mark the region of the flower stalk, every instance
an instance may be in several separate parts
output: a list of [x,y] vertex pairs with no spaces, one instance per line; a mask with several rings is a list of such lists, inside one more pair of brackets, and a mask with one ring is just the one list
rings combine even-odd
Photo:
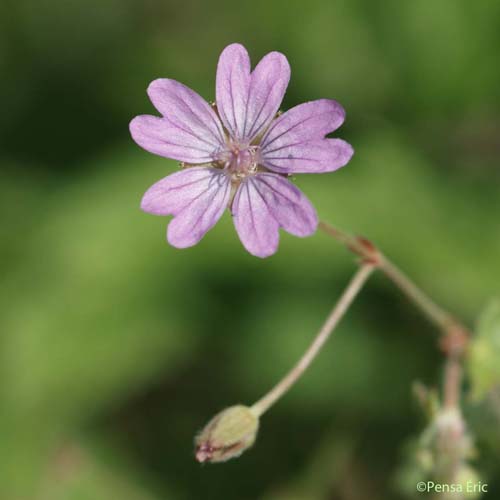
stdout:
[[[420,310],[443,334],[453,337],[450,348],[454,352],[463,351],[470,335],[466,327],[450,314],[439,306],[382,253],[374,244],[365,238],[351,235],[321,220],[318,228],[344,245],[352,252],[366,260],[371,260]],[[448,350],[443,345],[443,350]]]
[[255,414],[260,416],[288,391],[297,381],[312,362],[320,351],[351,304],[368,279],[375,267],[371,261],[365,261],[359,268],[349,283],[311,344],[296,364],[280,382],[264,396],[251,407]]

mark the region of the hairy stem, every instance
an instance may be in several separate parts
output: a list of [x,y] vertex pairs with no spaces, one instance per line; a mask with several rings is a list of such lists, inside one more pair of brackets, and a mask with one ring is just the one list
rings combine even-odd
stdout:
[[428,296],[419,288],[380,251],[374,244],[364,238],[350,235],[329,224],[321,221],[318,228],[346,246],[349,250],[365,259],[371,260],[389,279],[405,293],[408,297],[426,316],[433,323],[445,333],[454,326],[458,325],[457,321],[447,312],[440,307]]
[[336,326],[347,310],[375,268],[372,262],[367,262],[362,264],[353,277],[344,291],[325,322],[309,347],[296,364],[280,382],[264,396],[253,405],[252,409],[256,415],[260,416],[280,398],[287,391],[293,386],[317,355],[333,331]]
[[321,220],[319,224],[319,229],[331,236],[365,261],[370,261],[390,279],[442,333],[441,348],[447,357],[444,372],[443,397],[444,405],[449,408],[458,408],[459,404],[462,375],[461,359],[470,337],[469,330],[453,316],[439,306],[394,264],[371,242],[365,238],[351,235]]

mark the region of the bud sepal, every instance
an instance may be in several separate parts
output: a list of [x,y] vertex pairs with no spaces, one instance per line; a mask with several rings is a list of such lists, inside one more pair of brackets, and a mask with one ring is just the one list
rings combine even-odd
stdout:
[[243,405],[236,405],[225,409],[212,418],[202,431],[195,437],[195,454],[196,458],[200,463],[209,462],[215,463],[219,462],[223,462],[239,456],[254,444],[257,434],[259,426],[259,417],[251,408]]

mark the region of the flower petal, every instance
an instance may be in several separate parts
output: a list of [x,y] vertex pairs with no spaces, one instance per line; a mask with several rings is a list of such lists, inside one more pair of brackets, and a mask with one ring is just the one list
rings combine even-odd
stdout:
[[217,70],[216,97],[219,114],[231,137],[241,142],[249,142],[265,129],[274,117],[280,106],[290,78],[290,67],[286,58],[283,54],[276,52],[269,53],[259,62],[254,71],[250,74],[250,60],[246,50],[241,44],[232,44],[225,48],[220,57]]
[[216,152],[220,149],[217,145],[201,140],[190,131],[179,127],[175,125],[167,118],[148,115],[142,115],[134,118],[130,124],[130,131],[133,138],[136,143],[146,150],[154,154],[165,157],[194,164],[207,163],[212,161]]
[[218,169],[202,167],[193,167],[175,173],[161,180],[152,186],[145,194],[141,203],[142,210],[157,215],[174,215],[174,219],[168,225],[167,238],[170,244],[178,248],[184,248],[195,245],[216,223],[222,215],[228,204],[231,188],[230,180],[226,173]]
[[282,176],[270,173],[261,173],[244,180],[238,189],[232,204],[232,212],[235,226],[241,241],[249,252],[259,257],[266,257],[276,252],[279,241],[279,227],[294,235],[301,237],[309,236],[315,232],[318,222],[316,212],[311,203],[301,191]]
[[[148,86],[148,94],[153,104],[162,115],[169,127],[162,137],[169,138],[171,143],[175,144],[179,141],[183,144],[188,144],[192,148],[209,152],[212,156],[224,146],[225,138],[222,125],[217,115],[207,102],[198,94],[184,85],[174,80],[166,79],[157,79]],[[181,137],[176,141],[177,136]]]
[[275,116],[279,109],[288,85],[290,78],[290,66],[286,57],[282,54],[278,52],[271,52],[264,57],[258,64],[252,73],[243,134],[243,139],[250,142],[264,130]]
[[322,99],[314,101],[308,102],[295,106],[281,115],[270,127],[261,141],[261,145],[263,149],[273,149],[284,144],[288,145],[294,143],[320,139],[337,129],[343,122],[345,118],[345,112],[342,106],[334,100],[326,99]]
[[283,114],[269,128],[261,142],[261,152],[262,164],[268,168],[279,173],[316,173],[332,171],[344,166],[350,159],[353,153],[352,147],[344,141],[337,139],[324,139],[325,135],[337,129],[344,121],[345,113],[341,105],[335,101],[326,99],[321,99],[296,106]]
[[221,54],[218,62],[216,80],[216,97],[218,113],[224,125],[227,129],[232,137],[238,139],[242,137],[243,132],[250,85],[250,61],[248,53],[242,45],[238,44],[231,44],[225,48]]
[[352,146],[346,142],[340,139],[322,139],[320,140],[305,142],[283,146],[277,149],[262,153],[262,164],[273,171],[280,173],[321,173],[333,171],[347,164],[351,158],[354,152]]

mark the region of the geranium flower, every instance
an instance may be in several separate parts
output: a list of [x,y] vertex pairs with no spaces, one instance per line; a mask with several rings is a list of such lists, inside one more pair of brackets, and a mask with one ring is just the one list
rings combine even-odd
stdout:
[[143,196],[141,207],[144,211],[157,215],[174,215],[168,226],[167,239],[171,245],[180,248],[193,246],[215,225],[227,207],[231,210],[236,230],[243,245],[253,256],[266,257],[276,252],[279,241],[279,228],[299,237],[311,236],[317,228],[318,220],[314,207],[302,192],[287,179],[289,175],[299,173],[320,173],[333,171],[345,165],[354,153],[352,147],[342,139],[324,137],[338,128],[344,121],[345,111],[335,100],[323,99],[301,104],[278,116],[278,111],[290,79],[290,66],[285,56],[277,52],[268,53],[251,72],[250,60],[246,50],[241,44],[232,44],[225,48],[219,59],[216,78],[216,105],[210,105],[199,95],[181,83],[170,79],[158,79],[149,84],[148,95],[162,117],[146,115],[135,117],[129,125],[133,139],[146,151],[182,162],[183,169],[157,182]]

